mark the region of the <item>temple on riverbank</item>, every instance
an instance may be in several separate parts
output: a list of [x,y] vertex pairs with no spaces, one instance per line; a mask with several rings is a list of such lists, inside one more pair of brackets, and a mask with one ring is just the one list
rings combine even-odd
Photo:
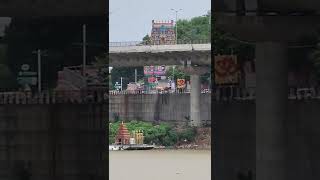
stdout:
[[127,128],[123,122],[120,125],[118,132],[115,139],[115,144],[121,144],[119,145],[128,144],[130,143],[130,134]]
[[140,130],[133,131],[131,135],[130,134],[128,129],[124,123],[122,122],[120,125],[118,132],[115,139],[115,144],[121,145],[134,144],[142,144],[144,143],[144,139],[143,132],[144,131]]

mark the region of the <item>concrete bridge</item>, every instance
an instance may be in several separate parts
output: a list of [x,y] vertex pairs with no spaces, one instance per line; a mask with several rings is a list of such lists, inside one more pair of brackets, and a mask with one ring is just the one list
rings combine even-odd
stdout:
[[124,47],[120,42],[120,46],[116,43],[112,43],[110,44],[108,60],[109,60],[109,66],[131,66],[164,65],[181,65],[184,67],[183,70],[191,75],[191,77],[190,112],[191,125],[196,126],[201,126],[200,99],[201,90],[200,85],[200,75],[210,71],[208,67],[211,65],[211,44],[208,43],[204,44],[191,43],[170,45],[144,45],[142,41],[141,43],[133,43],[133,45],[126,45],[129,43],[125,43]]
[[80,0],[82,1],[74,0],[48,0],[44,1],[36,0],[2,0],[0,3],[0,16],[5,17],[10,17],[43,16],[101,16],[107,14],[107,1],[100,1]]
[[137,66],[160,65],[186,65],[188,62],[192,64],[203,65],[211,65],[211,43],[201,44],[187,44],[165,45],[137,45],[138,43],[130,45],[130,43],[110,43],[109,52],[109,66],[116,67],[122,66],[131,67]]
[[[234,120],[236,116],[229,116],[230,119],[216,119],[216,130],[213,130],[216,141],[214,145],[216,154],[214,158],[214,179],[219,180],[230,180],[237,176],[237,173],[247,174],[248,168],[255,176],[255,180],[287,180],[310,179],[315,180],[320,178],[318,165],[311,163],[311,159],[318,159],[318,155],[311,153],[311,149],[307,147],[306,141],[312,141],[311,137],[298,141],[295,147],[291,146],[292,139],[302,134],[289,128],[294,127],[287,123],[295,120],[294,116],[288,116],[287,89],[288,59],[288,46],[295,43],[307,43],[300,41],[307,35],[315,36],[320,23],[320,3],[316,0],[298,0],[294,1],[286,0],[215,0],[213,3],[213,14],[216,18],[216,27],[233,35],[233,38],[252,43],[256,45],[256,67],[257,81],[255,108],[255,120],[246,125],[240,126],[244,131],[227,134],[233,130],[232,126],[238,126],[234,124],[225,125],[223,120]],[[248,134],[255,138],[250,139],[250,145],[236,144],[238,142],[246,139]],[[248,148],[240,153],[231,153],[233,149],[237,149],[239,145]],[[303,169],[298,167],[299,164],[305,164],[308,168]],[[243,159],[251,159],[252,161],[244,163]],[[295,156],[291,156],[294,151],[299,155]],[[319,149],[319,145],[311,147]],[[249,157],[249,153],[256,155]],[[240,137],[237,139],[232,139],[232,137]],[[294,150],[299,147],[299,152]],[[294,128],[299,128],[295,124]],[[230,146],[226,144],[234,144]]]

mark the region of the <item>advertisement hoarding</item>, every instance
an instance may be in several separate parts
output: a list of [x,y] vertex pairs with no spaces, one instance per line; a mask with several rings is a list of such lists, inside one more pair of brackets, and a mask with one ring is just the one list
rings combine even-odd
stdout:
[[177,79],[177,87],[178,89],[182,89],[185,88],[186,84],[185,83],[185,79]]
[[237,57],[234,55],[217,55],[219,56],[215,56],[215,68],[214,66],[215,72],[215,83],[218,84],[235,84],[239,82],[239,70],[237,62]]

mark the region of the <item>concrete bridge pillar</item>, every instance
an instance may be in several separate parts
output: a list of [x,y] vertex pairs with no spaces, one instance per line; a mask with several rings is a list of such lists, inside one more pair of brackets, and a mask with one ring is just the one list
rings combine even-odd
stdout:
[[200,76],[199,74],[192,74],[190,78],[191,84],[190,103],[190,114],[191,126],[199,127],[201,126],[201,122],[200,105],[201,105],[200,102],[201,89]]
[[285,122],[287,118],[287,47],[286,43],[276,42],[260,42],[256,44],[256,56],[257,82],[256,113],[256,180],[286,180],[286,142],[287,144],[286,135]]
[[190,74],[191,87],[190,100],[190,125],[196,127],[200,127],[202,126],[201,119],[201,115],[200,110],[201,104],[200,100],[201,92],[201,88],[200,75],[205,74],[209,69],[208,67],[200,66],[191,66],[183,69],[186,73]]

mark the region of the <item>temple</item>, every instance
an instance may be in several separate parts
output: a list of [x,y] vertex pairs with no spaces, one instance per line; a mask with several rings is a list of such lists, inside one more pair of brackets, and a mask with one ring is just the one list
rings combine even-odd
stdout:
[[151,42],[152,44],[157,45],[164,45],[168,44],[168,45],[172,44],[176,44],[176,34],[174,28],[174,22],[173,20],[169,21],[154,21],[153,19],[152,23]]
[[144,139],[143,132],[144,131],[140,130],[133,131],[131,135],[130,135],[129,131],[123,122],[120,125],[117,135],[115,139],[115,144],[120,145],[137,144],[142,144],[144,143]]
[[120,125],[117,136],[116,136],[115,140],[115,144],[121,144],[119,145],[129,144],[130,142],[130,134],[127,128],[123,122]]

